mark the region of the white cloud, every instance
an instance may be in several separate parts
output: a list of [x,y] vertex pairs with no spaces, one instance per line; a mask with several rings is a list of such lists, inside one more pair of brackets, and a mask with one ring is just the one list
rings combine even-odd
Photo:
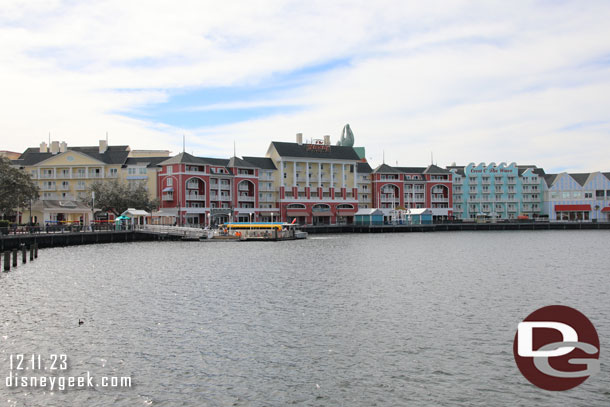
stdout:
[[[513,161],[578,170],[609,170],[610,122],[606,108],[610,103],[610,32],[605,21],[610,5],[605,2],[473,2],[451,1],[425,2],[289,2],[257,1],[236,3],[191,1],[175,3],[157,1],[41,2],[9,1],[0,8],[0,70],[2,122],[2,148],[20,151],[45,139],[48,132],[72,145],[93,144],[109,130],[112,143],[126,143],[135,147],[180,150],[182,133],[187,134],[188,143],[196,154],[230,155],[236,139],[239,155],[263,155],[270,140],[292,140],[296,132],[304,132],[306,137],[337,136],[346,121],[352,125],[357,141],[378,164],[385,149],[386,162],[420,166],[428,162],[431,150],[440,164],[488,161]],[[154,118],[134,120],[128,114],[152,103],[171,101],[171,92],[208,87],[254,86],[272,81],[276,76],[337,60],[351,61],[327,72],[308,75],[306,82],[257,99],[197,103],[185,110],[210,112],[231,109],[282,106],[303,106],[285,113],[227,125],[193,129],[175,128]]]

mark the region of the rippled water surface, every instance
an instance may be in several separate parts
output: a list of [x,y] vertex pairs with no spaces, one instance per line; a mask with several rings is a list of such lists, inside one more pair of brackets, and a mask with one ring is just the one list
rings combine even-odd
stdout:
[[[610,332],[610,260],[607,231],[542,231],[538,232],[466,232],[352,235],[314,235],[304,242],[162,242],[97,245],[40,250],[39,259],[0,277],[0,406],[94,406],[374,406],[431,405],[457,406],[519,405],[530,406],[610,406],[610,381],[608,351]],[[512,344],[517,324],[536,308],[559,303],[577,308],[591,319],[600,336],[602,371],[575,389],[557,394],[538,390],[522,377],[513,361]],[[7,389],[4,380],[9,372],[9,354],[69,355],[69,375],[132,376],[132,389],[75,389],[51,392],[34,388]]]

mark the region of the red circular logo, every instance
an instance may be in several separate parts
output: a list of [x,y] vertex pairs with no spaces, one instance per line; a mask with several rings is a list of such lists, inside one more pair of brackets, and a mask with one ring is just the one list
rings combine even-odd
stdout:
[[513,350],[516,363],[523,376],[533,384],[545,390],[560,391],[571,389],[581,384],[590,376],[599,371],[599,361],[600,347],[598,335],[593,325],[587,317],[575,309],[565,306],[553,305],[541,308],[533,312],[519,324],[514,340]]

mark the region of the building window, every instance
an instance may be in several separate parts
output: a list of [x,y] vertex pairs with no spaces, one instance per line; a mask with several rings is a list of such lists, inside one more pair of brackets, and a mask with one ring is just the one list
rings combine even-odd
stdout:
[[166,180],[166,184],[168,187],[173,185],[173,179],[171,178],[167,178]]
[[143,168],[139,168],[139,174],[144,175],[146,175],[147,172],[145,167],[141,167]]
[[592,192],[585,192],[585,198],[590,198],[588,199],[592,198]]
[[172,174],[173,172],[173,168],[171,166],[167,166],[169,167],[166,167],[166,173],[168,174]]
[[604,198],[604,190],[596,190],[596,197],[597,199]]

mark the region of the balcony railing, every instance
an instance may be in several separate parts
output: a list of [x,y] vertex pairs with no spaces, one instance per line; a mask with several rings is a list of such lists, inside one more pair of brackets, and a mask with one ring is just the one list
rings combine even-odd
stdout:
[[249,202],[253,202],[255,201],[255,197],[253,196],[238,196],[238,200],[240,201]]
[[186,200],[203,201],[205,201],[205,195],[201,194],[186,194]]
[[173,201],[173,194],[163,194],[162,196],[162,200],[165,201]]

